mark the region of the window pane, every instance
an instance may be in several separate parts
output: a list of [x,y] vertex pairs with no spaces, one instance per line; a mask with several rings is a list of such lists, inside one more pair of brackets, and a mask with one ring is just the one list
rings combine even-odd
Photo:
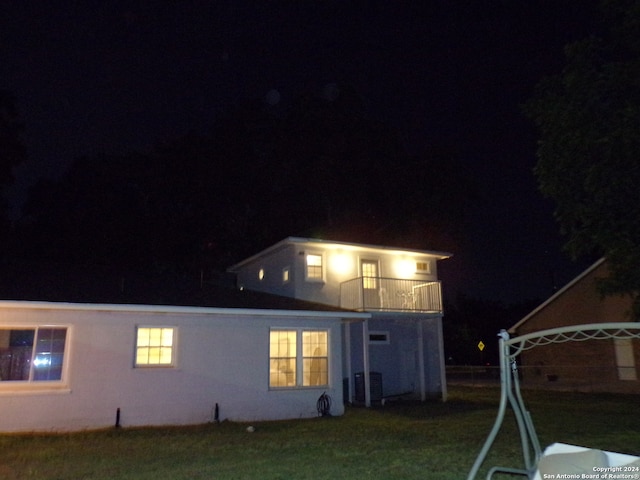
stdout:
[[173,329],[171,328],[163,328],[162,331],[161,345],[167,347],[171,347],[173,344]]
[[296,385],[296,373],[297,331],[274,330],[270,332],[270,374],[269,385],[272,387],[290,387]]
[[152,328],[154,329],[149,329],[149,346],[156,346],[161,345],[161,335],[162,329],[158,328]]
[[138,348],[136,352],[136,364],[141,365],[148,364],[149,362],[149,352],[148,348]]
[[303,363],[304,374],[303,383],[304,386],[325,385],[328,383],[328,369],[327,367],[328,363],[327,358],[314,358],[310,359],[305,359]]
[[305,331],[302,333],[303,351],[303,386],[324,385],[328,384],[328,332],[323,330],[318,331]]
[[173,356],[174,350],[173,346],[174,338],[174,328],[170,327],[139,327],[137,331],[136,350],[136,365],[160,365],[167,366],[173,364]]
[[270,361],[270,387],[291,387],[296,385],[296,365],[295,358],[272,358]]
[[39,381],[52,380],[61,380],[64,348],[66,335],[66,329],[59,329],[43,328],[38,330],[36,349],[33,364],[34,369],[33,380]]
[[67,328],[35,328],[33,329],[9,330],[0,330],[0,381],[61,381],[63,367]]
[[326,331],[303,331],[303,352],[304,357],[316,357],[320,356],[325,357],[327,356],[327,338],[328,336]]
[[150,345],[150,341],[149,339],[150,333],[150,329],[148,328],[139,328],[137,334],[137,346],[140,347],[145,347]]
[[271,331],[270,336],[270,357],[296,357],[296,331]]
[[28,381],[35,333],[35,329],[30,329],[12,330],[9,329],[5,330],[0,330],[0,381]]

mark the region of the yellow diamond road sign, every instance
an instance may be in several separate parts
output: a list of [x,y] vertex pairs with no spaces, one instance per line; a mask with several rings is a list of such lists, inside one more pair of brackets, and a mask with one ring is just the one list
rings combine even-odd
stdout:
[[481,341],[480,341],[477,346],[478,346],[478,348],[481,352],[485,348],[485,344]]

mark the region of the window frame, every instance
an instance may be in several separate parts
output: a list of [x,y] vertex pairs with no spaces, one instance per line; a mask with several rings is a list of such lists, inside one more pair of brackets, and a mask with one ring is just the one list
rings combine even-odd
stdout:
[[[167,369],[176,368],[177,364],[178,327],[171,325],[158,325],[143,324],[139,325],[136,325],[134,339],[133,368],[143,370],[147,369]],[[172,339],[171,344],[169,347],[161,345],[139,345],[139,333],[141,329],[157,330],[161,330],[160,335],[162,339],[162,330],[172,330]],[[141,363],[138,361],[139,349],[142,348],[171,348],[171,361],[168,363]]]
[[[312,251],[308,252],[304,255],[304,261],[305,281],[310,282],[322,283],[325,282],[326,266],[325,268],[326,262],[325,256],[323,252]],[[309,257],[313,257],[319,257],[321,262],[319,266],[320,270],[320,275],[310,275],[310,268],[319,268],[315,265],[309,265]]]
[[[57,389],[61,387],[66,387],[68,383],[68,374],[71,338],[72,327],[67,324],[58,325],[42,324],[30,324],[28,325],[4,325],[0,327],[0,331],[33,331],[33,339],[31,345],[25,345],[25,347],[31,347],[31,352],[27,361],[29,365],[28,378],[24,379],[16,379],[0,380],[0,392],[10,390],[28,390]],[[59,378],[36,378],[38,365],[36,363],[38,355],[50,355],[49,359],[57,355],[60,359],[59,374]],[[39,347],[46,346],[53,346],[53,344],[47,345],[47,339],[40,336],[40,332],[48,330],[63,330],[64,332],[62,351],[41,351]],[[47,375],[51,374],[51,368],[48,368]],[[50,342],[54,342],[53,337]]]
[[360,266],[361,274],[363,282],[363,289],[371,291],[372,290],[377,290],[379,286],[378,284],[380,277],[380,269],[379,260],[375,259],[366,258],[362,258],[360,261]]
[[[431,274],[431,261],[429,260],[416,260],[415,264],[416,268],[416,274],[429,275]],[[420,268],[421,265],[424,265],[425,268]]]
[[[269,364],[269,369],[267,381],[269,390],[277,390],[275,391],[298,389],[329,388],[331,384],[331,360],[330,355],[331,351],[330,332],[330,328],[287,327],[273,327],[269,329],[269,350],[268,354]],[[290,358],[294,359],[295,369],[293,373],[294,379],[293,384],[289,385],[276,385],[272,383],[272,372],[271,368],[272,360]],[[273,356],[271,349],[272,342],[271,335],[275,332],[282,332],[295,333],[295,356],[291,355],[291,357]],[[326,341],[326,355],[305,355],[304,333],[321,333],[325,335]],[[324,370],[326,375],[326,382],[315,384],[310,383],[313,374],[312,367],[312,361],[318,359],[325,364]],[[311,361],[308,368],[305,366]]]

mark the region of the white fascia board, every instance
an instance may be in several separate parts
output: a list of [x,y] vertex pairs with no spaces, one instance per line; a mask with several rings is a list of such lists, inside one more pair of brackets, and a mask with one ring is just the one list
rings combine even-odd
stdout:
[[124,312],[174,314],[211,315],[264,316],[295,317],[346,319],[360,321],[372,317],[367,313],[344,311],[287,310],[265,309],[225,308],[181,306],[149,305],[119,304],[99,304],[77,303],[30,301],[0,301],[0,308],[49,310],[92,311]]
[[311,246],[317,245],[330,246],[334,246],[338,248],[349,248],[381,252],[380,251],[401,254],[414,253],[414,254],[435,256],[439,259],[445,259],[453,256],[452,253],[437,251],[410,249],[406,249],[399,247],[364,244],[308,238],[294,237],[289,237],[286,241],[293,243]]
[[297,237],[288,237],[262,251],[237,263],[227,269],[228,272],[235,272],[244,265],[252,262],[257,259],[272,253],[288,245],[298,245],[311,248],[321,246],[325,247],[344,248],[348,248],[356,250],[366,250],[372,252],[383,252],[395,254],[405,254],[425,255],[435,257],[438,261],[452,257],[452,253],[437,251],[408,249],[404,249],[399,247],[371,245],[318,239]]

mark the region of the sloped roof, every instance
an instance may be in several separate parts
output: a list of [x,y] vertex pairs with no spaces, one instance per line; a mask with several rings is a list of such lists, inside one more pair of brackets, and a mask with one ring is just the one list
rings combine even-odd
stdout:
[[527,315],[507,330],[509,333],[513,333],[522,325],[549,305],[555,301],[601,265],[605,262],[605,257],[601,258],[573,279]]
[[326,312],[344,312],[347,316],[356,312],[325,305],[265,293],[236,289],[232,281],[200,284],[199,279],[165,275],[142,275],[128,273],[124,274],[113,269],[92,267],[88,268],[61,266],[52,264],[46,265],[0,264],[0,300],[46,302],[61,302],[91,304],[110,304],[151,305],[222,308],[227,309],[258,309]]

